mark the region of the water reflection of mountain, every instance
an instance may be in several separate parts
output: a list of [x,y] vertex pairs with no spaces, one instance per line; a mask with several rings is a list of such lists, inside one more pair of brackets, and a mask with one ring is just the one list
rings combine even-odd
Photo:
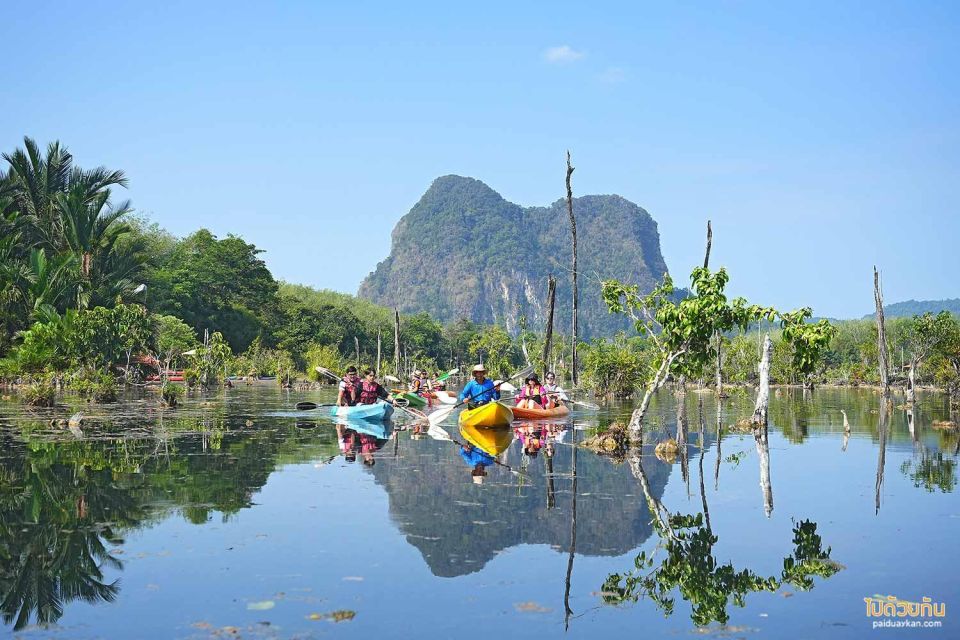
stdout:
[[[397,458],[385,458],[371,469],[376,481],[388,492],[391,516],[410,544],[418,548],[434,576],[453,577],[478,571],[501,551],[522,544],[546,544],[565,550],[570,542],[571,480],[571,447],[558,445],[551,462],[542,452],[525,467],[526,476],[518,476],[501,467],[490,467],[486,484],[475,486],[453,443],[428,440],[402,440]],[[592,453],[581,450],[578,457],[577,554],[607,557],[626,553],[642,544],[651,534],[650,516],[639,485],[627,463],[617,465]],[[660,497],[669,477],[671,466],[657,463],[647,472],[653,492]],[[515,440],[504,460],[515,469],[520,467],[520,442]],[[552,484],[547,470],[552,463]]]

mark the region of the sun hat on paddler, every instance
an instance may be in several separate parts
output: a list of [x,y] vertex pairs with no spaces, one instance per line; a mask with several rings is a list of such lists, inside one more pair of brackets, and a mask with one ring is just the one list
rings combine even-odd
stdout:
[[479,364],[475,366],[474,366],[472,370],[473,373],[483,372],[484,373],[487,371],[483,364]]

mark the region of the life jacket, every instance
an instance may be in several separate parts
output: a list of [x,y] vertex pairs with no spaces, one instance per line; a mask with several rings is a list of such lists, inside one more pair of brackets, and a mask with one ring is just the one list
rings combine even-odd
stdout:
[[346,379],[343,379],[343,398],[348,406],[353,406],[357,404],[359,399],[359,395],[361,391],[361,382],[359,379],[352,383]]
[[545,390],[542,385],[538,385],[535,393],[530,393],[528,387],[524,386],[519,397],[525,399],[530,399],[542,406],[543,404]]
[[379,398],[379,393],[380,385],[375,382],[371,383],[366,380],[363,380],[361,386],[358,404],[375,404]]

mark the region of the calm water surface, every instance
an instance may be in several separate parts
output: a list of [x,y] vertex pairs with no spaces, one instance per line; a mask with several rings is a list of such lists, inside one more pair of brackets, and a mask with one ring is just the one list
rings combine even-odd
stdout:
[[[452,440],[439,440],[400,429],[346,431],[316,413],[292,411],[297,400],[330,400],[324,392],[290,393],[260,386],[188,398],[179,409],[161,411],[152,395],[114,406],[72,405],[33,412],[11,401],[0,402],[0,606],[4,632],[26,638],[393,637],[448,638],[487,633],[498,637],[591,636],[615,633],[665,638],[707,633],[721,636],[782,638],[863,637],[896,633],[927,637],[960,637],[960,588],[954,575],[960,556],[960,504],[955,493],[958,435],[931,427],[948,412],[941,396],[925,396],[912,414],[896,409],[883,421],[878,396],[869,391],[819,389],[806,399],[796,390],[772,397],[768,452],[752,435],[727,428],[751,410],[751,397],[737,395],[723,403],[719,438],[714,397],[688,394],[680,454],[669,462],[654,456],[654,444],[677,433],[677,405],[667,393],[654,405],[642,456],[602,456],[572,445],[613,420],[625,420],[630,407],[613,405],[598,412],[575,412],[568,422],[524,425],[478,443],[502,452],[477,483],[465,448],[478,434],[461,434],[452,420],[445,428]],[[947,604],[940,629],[872,629],[863,598],[877,595]],[[49,426],[50,419],[67,417],[79,407],[87,414],[79,431]],[[655,528],[649,503],[688,517]],[[848,414],[851,432],[845,437],[841,409]]]

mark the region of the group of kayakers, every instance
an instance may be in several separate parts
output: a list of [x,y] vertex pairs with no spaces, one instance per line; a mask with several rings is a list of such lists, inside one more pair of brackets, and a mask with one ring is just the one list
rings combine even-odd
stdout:
[[[389,392],[377,381],[375,372],[371,369],[366,369],[359,376],[357,367],[352,365],[347,368],[344,376],[339,384],[337,402],[337,406],[353,406],[365,404],[373,404],[380,400],[389,401]],[[415,371],[410,384],[410,392],[423,397],[429,397],[434,390],[445,390],[445,382],[431,380],[428,376],[427,371],[419,369]]]
[[[554,372],[548,372],[545,377],[547,382],[541,383],[537,375],[532,373],[526,377],[523,387],[515,397],[516,407],[526,409],[552,409],[562,406],[567,397],[557,381]],[[483,365],[476,365],[472,370],[473,379],[465,385],[458,398],[461,402],[466,400],[469,409],[489,402],[500,399],[500,392],[498,386],[491,380],[486,377],[487,371]]]
[[[380,400],[388,400],[389,392],[377,381],[375,371],[366,368],[360,376],[357,367],[350,365],[340,383],[337,400],[337,406],[353,406],[365,404],[373,404]],[[515,397],[516,407],[524,409],[542,409],[549,410],[562,406],[567,397],[553,372],[547,372],[543,384],[535,373],[528,375],[524,381],[524,385]],[[487,369],[481,364],[472,368],[473,379],[466,384],[457,398],[460,402],[466,401],[468,408],[473,408],[501,398],[499,387],[490,379],[486,377]],[[426,397],[439,385],[429,378],[426,371],[418,369],[414,373],[410,386],[410,392]]]
[[365,369],[361,378],[358,374],[357,366],[349,366],[344,377],[339,384],[337,406],[355,406],[361,404],[373,404],[380,400],[387,400],[389,393],[376,379],[376,373],[370,369]]

